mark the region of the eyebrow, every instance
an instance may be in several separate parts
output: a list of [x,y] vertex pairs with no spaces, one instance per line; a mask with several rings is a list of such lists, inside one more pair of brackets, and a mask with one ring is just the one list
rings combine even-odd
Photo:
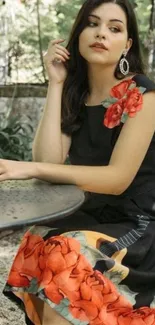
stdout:
[[[124,24],[124,22],[118,19],[110,19],[110,22],[115,22],[113,21],[119,22],[123,24]],[[100,20],[102,19],[98,16],[93,14],[91,14],[87,17],[93,17],[98,19]]]

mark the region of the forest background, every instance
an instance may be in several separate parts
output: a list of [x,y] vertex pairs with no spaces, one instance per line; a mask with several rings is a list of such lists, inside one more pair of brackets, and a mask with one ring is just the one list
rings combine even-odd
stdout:
[[[17,83],[38,83],[42,84],[46,83],[47,78],[43,62],[43,53],[46,51],[49,41],[56,38],[65,38],[67,42],[73,22],[84,0],[0,0],[0,37],[1,41],[0,54],[0,84]],[[146,63],[148,67],[148,72],[153,79],[155,75],[155,0],[130,0],[134,7],[137,16],[139,28],[141,44]]]

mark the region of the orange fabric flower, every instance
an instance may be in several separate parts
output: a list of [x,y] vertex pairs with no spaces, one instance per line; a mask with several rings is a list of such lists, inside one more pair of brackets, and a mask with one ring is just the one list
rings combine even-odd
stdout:
[[38,261],[39,261],[39,257],[41,249],[41,245],[42,246],[44,242],[41,236],[35,235],[33,235],[29,232],[27,232],[23,238],[22,242],[18,251],[10,272],[8,279],[8,284],[12,286],[19,287],[24,287],[29,286],[30,282],[33,278],[37,278],[39,282],[39,280],[41,275],[41,272]]
[[116,312],[121,308],[127,310],[132,308],[131,304],[124,298],[120,296],[112,282],[98,271],[94,271],[90,274],[86,275],[81,283],[80,288],[80,299],[71,303],[69,309],[71,313],[74,317],[79,319],[82,321],[89,321],[90,324],[95,325],[104,324],[108,324],[107,321],[111,324],[115,325],[116,320],[117,322]]
[[120,124],[122,113],[123,115],[124,105],[124,99],[122,99],[117,102],[111,105],[107,110],[105,114],[104,121],[104,125],[110,129]]
[[135,82],[131,79],[123,81],[122,82],[112,88],[110,94],[111,96],[116,98],[120,99],[124,96],[128,89],[131,85],[131,84],[135,84]]
[[80,255],[80,244],[76,239],[60,236],[56,236],[47,240],[42,248],[41,254],[39,258],[39,265],[41,270],[43,271],[41,280],[39,285],[44,291],[46,296],[54,302],[58,304],[66,295],[71,301],[79,298],[79,287],[82,280],[86,272],[92,271],[92,268],[83,255]]
[[84,255],[80,254],[80,244],[76,239],[62,236],[58,236],[52,237],[45,241],[39,235],[33,235],[28,231],[24,237],[12,267],[8,280],[8,284],[17,287],[28,287],[32,278],[37,278],[40,289],[44,289],[45,296],[58,305],[64,297],[68,298],[70,304],[68,308],[73,317],[77,318],[81,321],[85,321],[92,325],[155,325],[155,309],[145,307],[134,310],[132,306],[125,297],[119,294],[115,286],[111,281],[98,271],[93,269],[89,262]]
[[[132,117],[134,117],[138,111],[142,110],[143,99],[142,92],[144,92],[145,88],[140,89],[136,87],[136,83],[132,80],[128,80],[122,82],[118,85],[112,88],[111,92],[111,96],[113,96],[119,100],[114,103],[113,104],[111,99],[109,99],[106,103],[107,110],[105,114],[103,124],[110,129],[116,126],[120,125],[121,122],[124,123],[127,117],[127,116]],[[130,88],[132,86],[135,88]],[[103,104],[104,106],[104,101]],[[109,102],[109,107],[108,105]]]
[[140,111],[142,107],[143,101],[143,97],[138,88],[137,87],[132,90],[128,91],[127,99],[126,100],[124,104],[124,113],[129,113],[127,114],[131,117],[134,117],[138,111]]
[[130,312],[124,313],[118,317],[118,325],[155,325],[155,309],[147,307],[143,307],[138,309],[132,310]]

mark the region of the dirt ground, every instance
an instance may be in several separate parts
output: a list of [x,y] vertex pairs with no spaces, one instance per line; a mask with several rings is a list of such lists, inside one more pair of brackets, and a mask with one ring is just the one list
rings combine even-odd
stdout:
[[0,232],[0,325],[25,325],[24,316],[23,312],[13,303],[1,293],[4,287],[8,274],[10,268],[15,255],[17,251],[18,247],[20,243],[20,240],[27,229],[21,229],[23,230],[13,231],[8,231]]

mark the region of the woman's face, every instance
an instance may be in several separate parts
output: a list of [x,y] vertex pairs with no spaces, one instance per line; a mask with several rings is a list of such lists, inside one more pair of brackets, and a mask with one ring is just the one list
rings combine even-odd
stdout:
[[[127,19],[125,13],[119,5],[111,3],[104,3],[97,8],[93,10],[88,18],[89,21],[88,24],[82,32],[79,37],[79,51],[82,57],[90,64],[114,65],[116,66],[122,54],[131,47],[132,43],[132,39],[128,40],[127,23]],[[101,49],[90,47],[94,42],[98,42],[103,44],[107,49]]]

